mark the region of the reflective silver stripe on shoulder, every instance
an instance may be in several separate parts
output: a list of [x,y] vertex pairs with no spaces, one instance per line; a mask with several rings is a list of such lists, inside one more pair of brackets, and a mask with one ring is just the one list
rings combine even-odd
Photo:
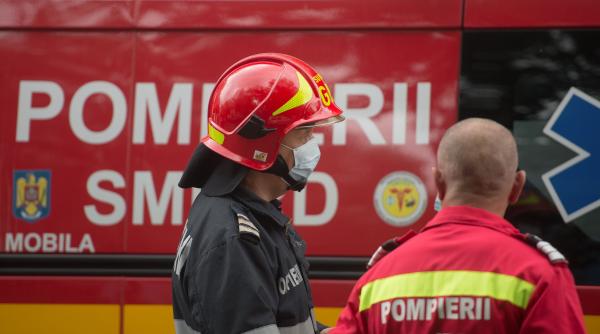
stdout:
[[195,330],[188,326],[188,325],[184,320],[180,319],[175,319],[174,321],[176,334],[201,334],[200,332]]
[[260,233],[257,227],[251,222],[249,218],[242,214],[237,214],[238,221],[239,227],[239,232],[249,234],[259,239],[260,239]]
[[537,236],[532,234],[527,233],[524,236],[527,243],[536,248],[542,253],[547,256],[551,263],[555,264],[560,263],[568,263],[565,257],[555,248],[549,243],[543,240]]
[[279,327],[279,332],[282,334],[312,334],[316,333],[316,332],[313,326],[313,321],[311,316],[309,316],[304,322],[296,324],[297,325],[286,327]]
[[280,333],[276,325],[272,324],[270,325],[269,325],[253,329],[242,333],[243,334],[280,334]]
[[545,241],[542,241],[537,243],[537,249],[539,250],[547,256],[552,263],[567,262],[566,258],[555,248],[549,243]]

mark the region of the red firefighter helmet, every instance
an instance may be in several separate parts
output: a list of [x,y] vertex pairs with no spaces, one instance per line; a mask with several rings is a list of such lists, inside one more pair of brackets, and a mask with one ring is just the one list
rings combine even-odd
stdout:
[[323,79],[314,69],[304,62],[289,55],[273,53],[265,53],[253,55],[239,61],[226,70],[217,82],[210,99],[208,109],[208,135],[202,139],[202,143],[215,152],[226,158],[252,169],[263,171],[272,166],[278,154],[280,144],[284,136],[294,128],[305,126],[321,126],[343,120],[342,111],[335,105],[330,91]]

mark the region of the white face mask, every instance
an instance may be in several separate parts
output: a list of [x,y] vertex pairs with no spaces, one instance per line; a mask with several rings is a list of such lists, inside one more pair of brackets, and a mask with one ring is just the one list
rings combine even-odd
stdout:
[[437,196],[436,194],[436,198],[434,202],[434,210],[436,211],[440,211],[442,208],[442,202],[438,194]]
[[318,144],[314,137],[304,144],[296,148],[291,148],[282,143],[281,145],[293,151],[294,161],[294,166],[290,170],[289,175],[295,180],[304,183],[306,183],[310,175],[316,167],[320,158],[320,152]]

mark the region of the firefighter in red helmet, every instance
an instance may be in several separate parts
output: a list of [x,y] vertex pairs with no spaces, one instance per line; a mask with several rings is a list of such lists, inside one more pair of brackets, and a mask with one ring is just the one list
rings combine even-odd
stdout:
[[289,55],[270,53],[250,56],[235,63],[219,78],[209,101],[208,134],[195,151],[179,183],[181,187],[202,188],[192,207],[178,248],[172,276],[174,319],[177,333],[225,334],[230,333],[318,333],[322,329],[315,320],[307,272],[307,262],[304,257],[305,244],[281,210],[277,198],[289,190],[301,191],[319,160],[320,152],[312,133],[314,127],[324,126],[343,120],[342,112],[334,103],[329,89],[320,74],[304,62]]

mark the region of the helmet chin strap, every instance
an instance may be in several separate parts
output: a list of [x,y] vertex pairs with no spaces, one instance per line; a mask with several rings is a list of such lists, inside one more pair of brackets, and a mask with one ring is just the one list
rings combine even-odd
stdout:
[[272,166],[264,172],[276,175],[282,178],[288,185],[288,189],[296,191],[301,191],[306,185],[306,183],[293,179],[289,174],[289,169],[287,164],[281,155],[278,155],[276,160]]

